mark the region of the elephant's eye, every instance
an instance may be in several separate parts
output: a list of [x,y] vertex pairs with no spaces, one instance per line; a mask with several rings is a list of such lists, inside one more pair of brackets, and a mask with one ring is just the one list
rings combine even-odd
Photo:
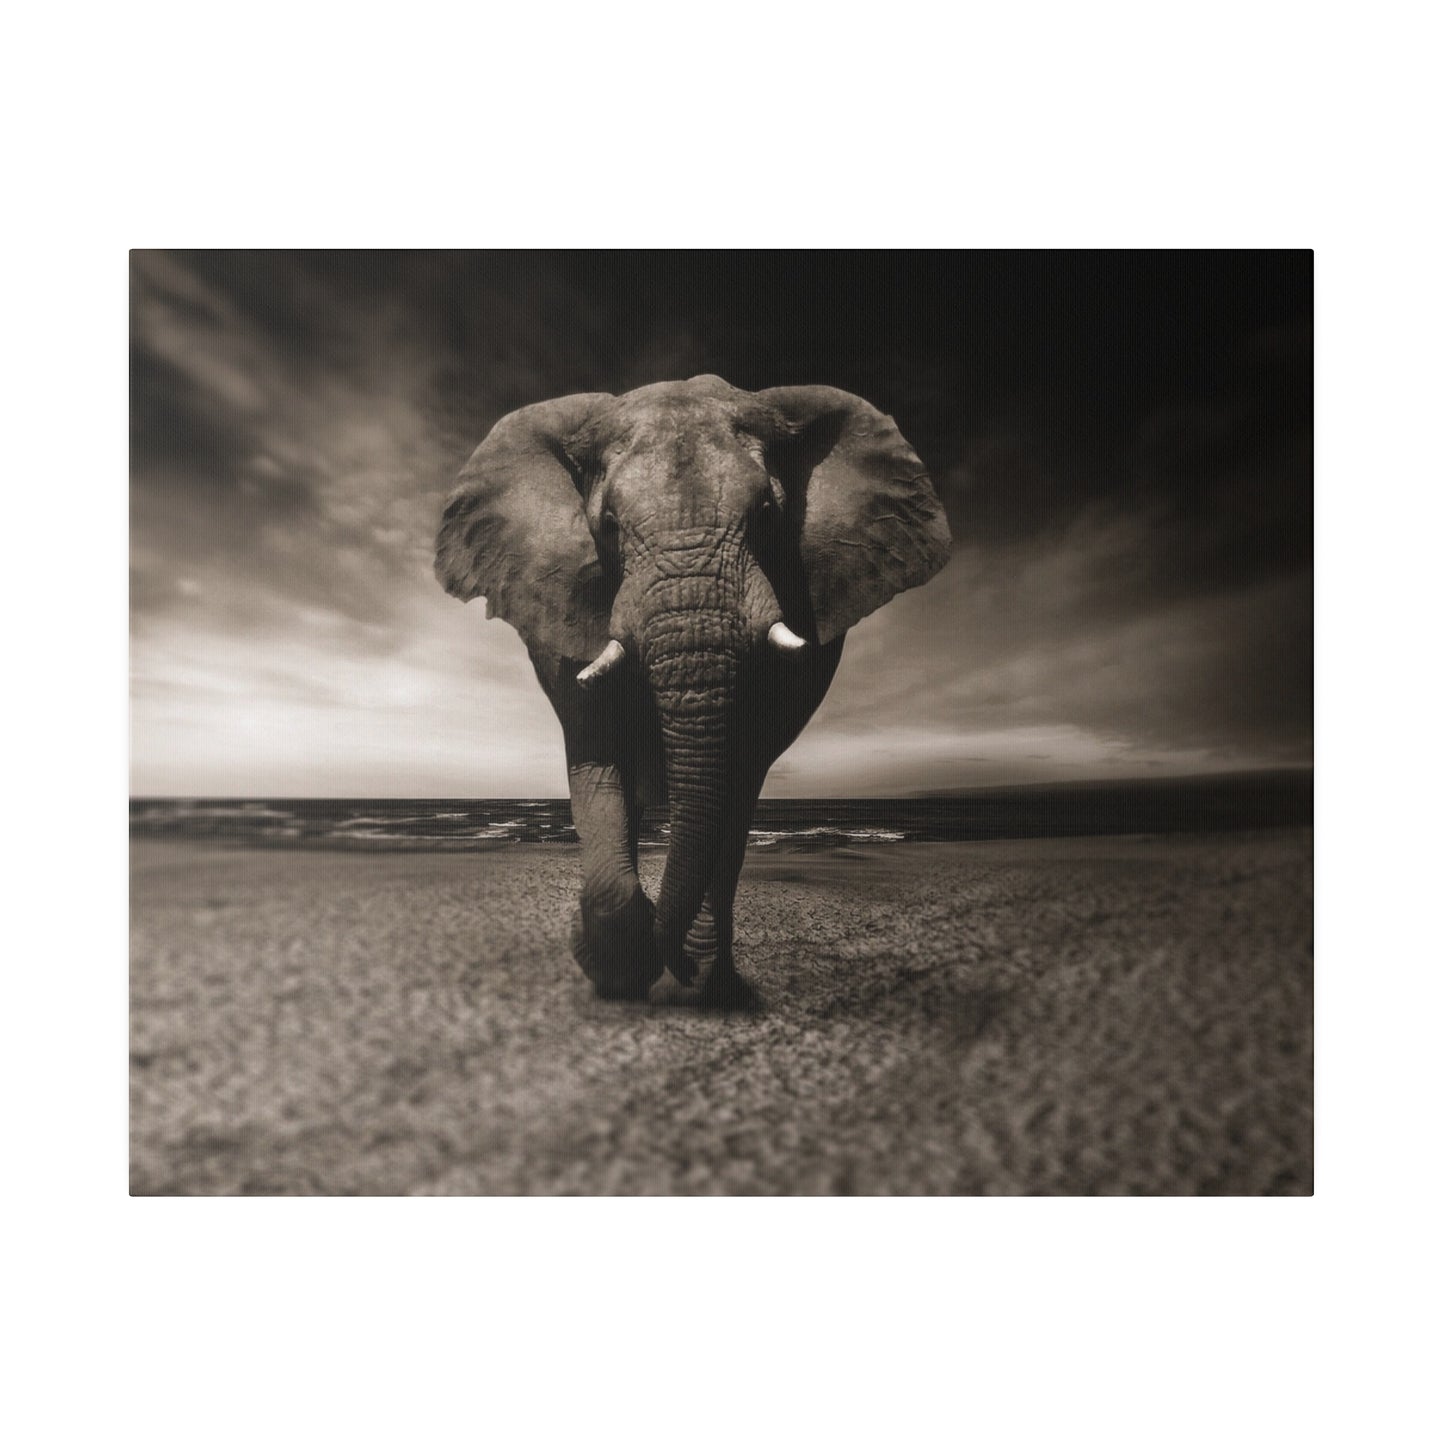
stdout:
[[609,506],[602,511],[600,522],[601,527],[604,531],[615,532],[618,526],[617,518],[615,514]]
[[776,485],[772,483],[770,478],[770,484],[760,495],[756,504],[756,512],[759,519],[765,523],[775,522],[781,515],[781,502]]

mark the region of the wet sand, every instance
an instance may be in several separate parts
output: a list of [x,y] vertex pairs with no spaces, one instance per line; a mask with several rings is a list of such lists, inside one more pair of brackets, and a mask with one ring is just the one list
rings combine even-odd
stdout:
[[[244,850],[142,841],[132,844],[131,1191],[142,1194],[954,1194],[1299,1194],[1313,1191],[1311,832],[1282,830],[1230,835],[890,845],[822,852],[753,851],[737,906],[739,966],[764,996],[756,1015],[596,1002],[566,949],[579,866],[573,847],[523,844],[484,854],[359,854]],[[663,853],[646,855],[643,878],[654,891]]]

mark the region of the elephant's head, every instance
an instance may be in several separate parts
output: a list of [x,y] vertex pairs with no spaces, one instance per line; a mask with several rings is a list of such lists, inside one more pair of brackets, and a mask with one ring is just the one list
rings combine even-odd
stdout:
[[649,682],[662,721],[672,822],[672,842],[658,904],[658,936],[664,949],[679,945],[701,902],[716,847],[715,826],[728,785],[732,712],[738,674],[758,653],[826,645],[901,590],[922,584],[943,566],[951,546],[945,518],[922,464],[890,418],[850,393],[822,386],[784,387],[749,394],[707,375],[614,395],[579,394],[523,408],[500,420],[467,464],[445,510],[436,559],[436,575],[449,593],[465,601],[485,594],[489,614],[509,620],[533,651],[577,660],[582,686],[598,686],[614,667],[635,666]]

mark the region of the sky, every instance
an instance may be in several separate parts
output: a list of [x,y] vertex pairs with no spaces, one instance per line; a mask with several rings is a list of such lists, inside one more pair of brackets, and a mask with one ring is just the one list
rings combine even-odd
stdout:
[[491,424],[516,407],[577,391],[621,392],[655,381],[715,372],[741,388],[827,383],[859,394],[892,416],[931,471],[956,540],[946,569],[853,628],[829,697],[773,772],[764,796],[890,795],[1000,784],[1217,772],[1311,763],[1313,711],[1312,255],[1307,252],[135,252],[131,256],[131,785],[134,796],[566,796],[561,733],[514,630],[445,595],[432,576],[433,543],[444,494]]

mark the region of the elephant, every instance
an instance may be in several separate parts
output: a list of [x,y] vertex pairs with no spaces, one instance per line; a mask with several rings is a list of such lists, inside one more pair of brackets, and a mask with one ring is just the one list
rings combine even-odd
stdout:
[[[614,394],[574,394],[522,407],[499,420],[469,459],[446,503],[436,543],[435,573],[445,591],[463,602],[485,596],[487,617],[502,617],[518,631],[563,731],[572,815],[581,850],[582,889],[570,936],[575,959],[600,998],[644,1000],[666,970],[676,981],[665,989],[713,1007],[747,1007],[759,998],[736,968],[733,952],[734,899],[755,806],[768,771],[813,715],[834,677],[847,629],[897,594],[931,579],[948,559],[952,538],[926,468],[889,417],[849,392],[817,384],[747,392],[708,374]],[[643,807],[667,805],[670,841],[655,905],[638,879],[638,841]]]

